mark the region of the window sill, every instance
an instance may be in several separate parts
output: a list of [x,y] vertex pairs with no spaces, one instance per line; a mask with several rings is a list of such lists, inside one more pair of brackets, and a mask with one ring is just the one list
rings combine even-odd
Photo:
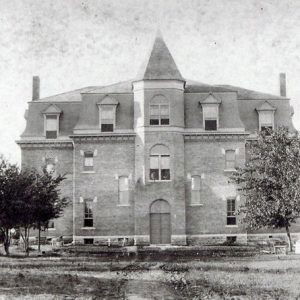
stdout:
[[83,171],[80,173],[87,174],[94,174],[97,172],[93,171]]
[[238,171],[234,168],[235,169],[224,169],[225,174],[226,173],[234,172]]
[[159,182],[159,183],[162,182],[170,182],[173,180],[150,180],[148,181],[152,183]]
[[80,229],[85,230],[94,230],[97,228],[93,227],[83,227]]
[[130,207],[130,204],[117,204],[117,207]]
[[237,225],[227,225],[224,227],[229,228],[237,228],[239,226]]
[[202,204],[198,204],[194,203],[196,204],[191,203],[191,204],[188,205],[194,207],[195,206],[199,206],[200,207],[204,205]]
[[57,229],[55,228],[48,228],[48,231],[55,231]]

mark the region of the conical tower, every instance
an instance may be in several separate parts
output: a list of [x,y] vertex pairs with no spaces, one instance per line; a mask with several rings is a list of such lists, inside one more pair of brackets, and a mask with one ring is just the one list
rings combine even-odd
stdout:
[[[152,47],[133,84],[134,98],[134,127],[136,134],[135,157],[135,174],[137,185],[135,197],[135,233],[138,244],[144,243],[157,244],[186,244],[185,227],[185,198],[184,175],[184,140],[183,136],[184,120],[184,88],[185,82],[169,50],[164,41],[160,32],[158,32]],[[145,218],[149,218],[149,222],[145,222]]]

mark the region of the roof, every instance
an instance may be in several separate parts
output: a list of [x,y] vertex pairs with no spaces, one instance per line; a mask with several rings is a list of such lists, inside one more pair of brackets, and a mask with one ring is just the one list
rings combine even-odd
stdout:
[[136,80],[179,80],[184,81],[183,77],[178,69],[174,60],[167,46],[166,45],[160,32],[158,31],[150,53],[146,58],[145,62],[142,65],[138,72]]
[[71,91],[58,94],[43,98],[33,101],[34,102],[66,102],[81,101],[81,93],[86,92],[90,90],[95,89],[98,87],[96,86],[88,86],[90,87],[86,87],[79,89],[78,89]]
[[58,114],[62,113],[62,110],[54,104],[52,104],[48,106],[47,109],[46,109],[41,113],[46,114]]
[[83,91],[82,93],[101,93],[99,94],[103,93],[107,94],[112,93],[110,94],[119,93],[132,93],[132,84],[133,80],[126,80],[128,81],[124,81],[116,83],[106,86],[102,86],[91,89],[87,91]]
[[231,91],[227,88],[220,86],[216,86],[207,84],[192,80],[187,80],[186,82],[185,89],[185,93],[201,93],[220,92],[228,92]]
[[275,111],[276,109],[276,107],[275,107],[268,102],[269,101],[266,101],[264,102],[257,107],[256,108],[257,111]]
[[281,100],[288,99],[285,97],[283,97],[275,95],[264,93],[247,89],[239,87],[228,85],[216,85],[216,87],[219,87],[224,88],[228,90],[237,91],[238,95],[238,99],[243,100],[265,100],[263,99]]

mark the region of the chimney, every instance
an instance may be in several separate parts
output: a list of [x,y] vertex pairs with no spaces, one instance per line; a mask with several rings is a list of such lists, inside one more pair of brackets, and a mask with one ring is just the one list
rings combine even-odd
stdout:
[[39,76],[33,76],[32,91],[32,100],[34,101],[39,99],[40,97],[40,80]]
[[285,97],[286,97],[286,74],[284,73],[280,73],[280,96]]

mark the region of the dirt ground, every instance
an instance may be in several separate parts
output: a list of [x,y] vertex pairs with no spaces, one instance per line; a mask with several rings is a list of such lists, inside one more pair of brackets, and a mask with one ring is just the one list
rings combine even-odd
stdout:
[[31,257],[27,258],[15,257],[8,258],[0,255],[0,299],[130,299],[300,299],[300,255],[291,255],[286,256],[262,255],[251,257],[229,257],[210,259],[195,259],[183,262],[175,261],[137,261],[131,260],[106,262],[94,256],[66,257]]

